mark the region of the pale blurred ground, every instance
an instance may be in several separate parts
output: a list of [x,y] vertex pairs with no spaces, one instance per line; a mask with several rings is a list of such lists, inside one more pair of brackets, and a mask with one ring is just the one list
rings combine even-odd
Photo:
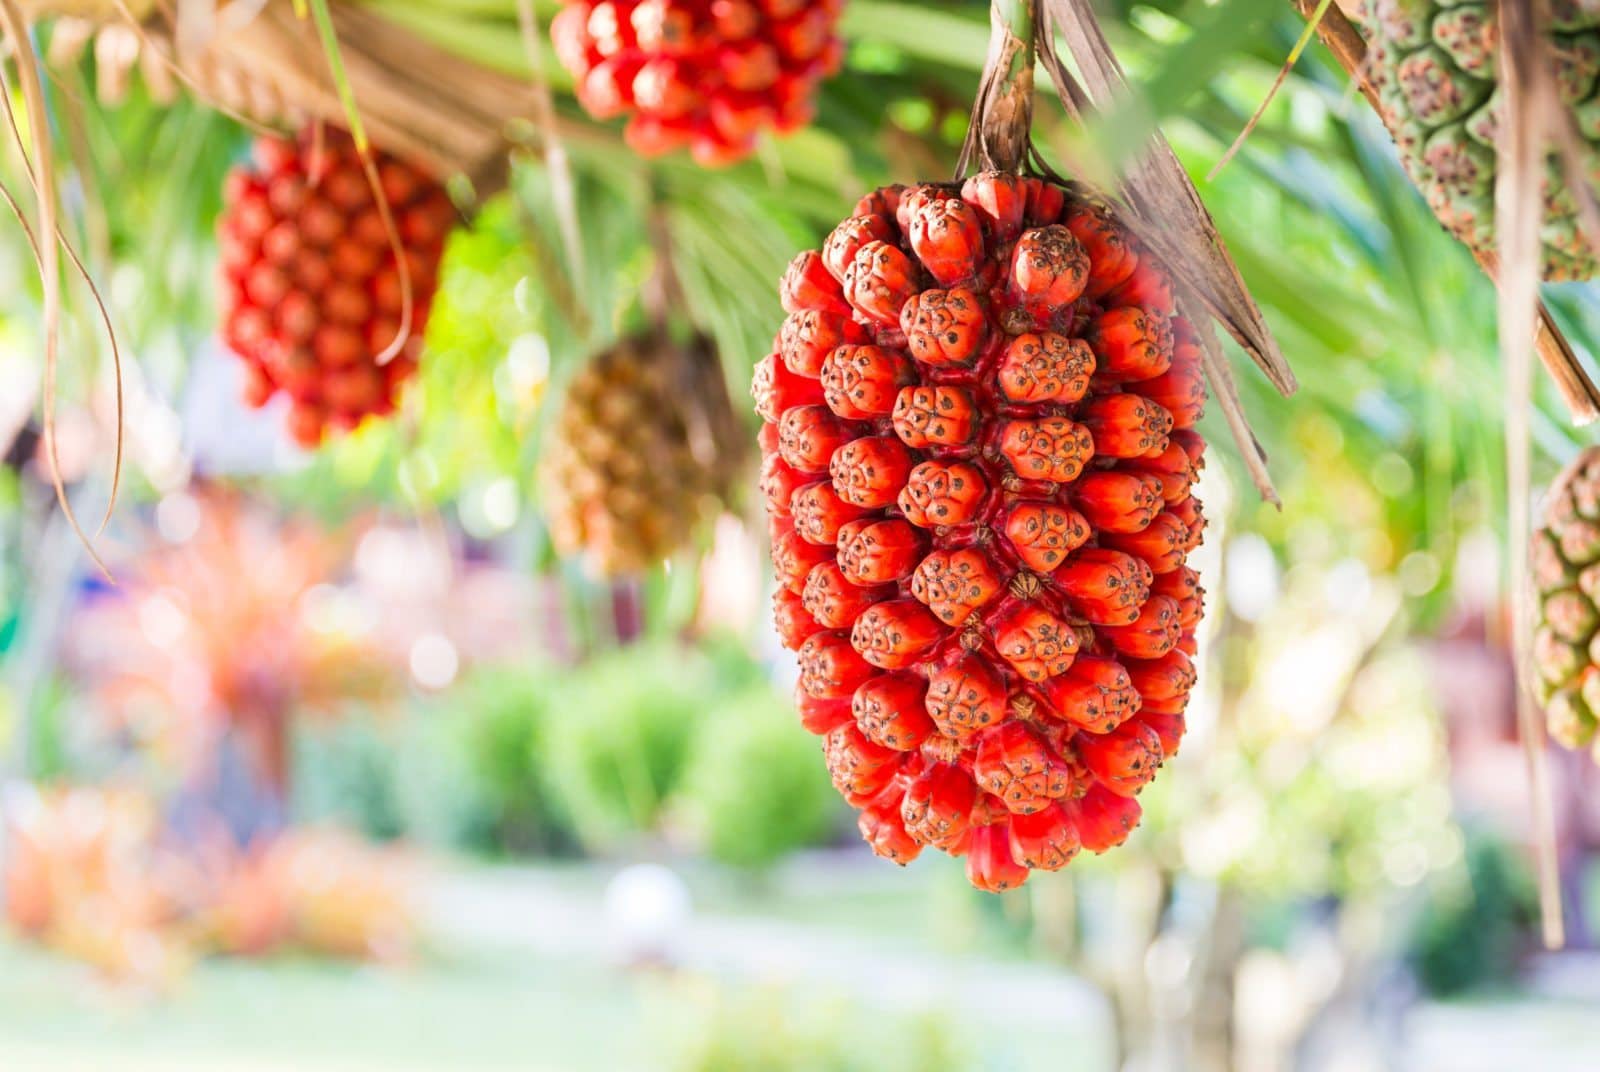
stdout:
[[[53,1072],[380,1072],[443,1069],[471,1072],[653,1072],[667,1067],[668,1044],[708,988],[775,988],[800,1000],[838,1002],[861,1021],[862,1045],[871,1046],[874,1021],[928,1015],[957,1025],[957,1040],[982,1047],[984,1072],[1097,1072],[1108,1067],[1106,1005],[1089,985],[1050,965],[1002,957],[976,959],[942,950],[938,938],[894,922],[898,879],[851,866],[754,895],[696,890],[697,909],[671,930],[679,971],[624,969],[619,962],[617,918],[605,904],[609,868],[460,868],[435,871],[420,894],[428,951],[415,965],[394,969],[289,960],[201,962],[170,994],[154,996],[99,982],[81,965],[11,943],[0,944],[0,1070]],[[1452,1004],[1421,1003],[1405,1016],[1400,1050],[1383,1056],[1373,1040],[1356,1033],[1323,1047],[1296,1069],[1323,1072],[1593,1072],[1600,1060],[1600,960],[1582,956],[1547,962],[1533,973],[1531,993]]]

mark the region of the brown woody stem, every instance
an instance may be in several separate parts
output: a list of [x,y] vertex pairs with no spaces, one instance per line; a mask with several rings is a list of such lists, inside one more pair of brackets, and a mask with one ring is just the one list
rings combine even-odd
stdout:
[[958,165],[957,178],[961,177],[975,160],[980,168],[1018,172],[1028,159],[1032,118],[1037,19],[1036,0],[991,0],[992,32],[988,57],[973,108],[968,135]]

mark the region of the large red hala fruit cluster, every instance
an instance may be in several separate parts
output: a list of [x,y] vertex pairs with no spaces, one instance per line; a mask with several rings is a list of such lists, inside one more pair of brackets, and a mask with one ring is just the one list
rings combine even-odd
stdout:
[[294,139],[262,138],[256,143],[254,166],[237,168],[228,178],[219,230],[222,273],[223,339],[250,366],[246,400],[259,407],[281,390],[293,400],[289,430],[303,446],[317,446],[329,425],[343,430],[393,410],[399,385],[415,371],[444,245],[457,215],[443,187],[413,165],[384,153],[375,153],[379,182],[396,226],[412,289],[409,337],[402,351],[382,366],[377,361],[396,337],[403,312],[402,280],[397,256],[357,149],[347,133],[325,128],[320,138],[309,128]]
[[1180,745],[1203,591],[1185,561],[1204,528],[1192,488],[1204,447],[1194,428],[1205,401],[1198,337],[1175,310],[1170,281],[1103,203],[1046,181],[991,171],[957,184],[883,188],[863,200],[820,250],[799,255],[781,284],[787,321],[755,378],[776,576],[775,617],[785,643],[800,654],[799,708],[805,727],[821,736],[834,784],[860,812],[860,830],[879,854],[904,864],[928,845],[966,858],[972,884],[996,892],[1022,884],[1032,869],[1060,869],[1082,849],[1101,852],[1124,841],[1142,813],[1135,796]]
[[638,153],[651,156],[687,146],[701,164],[727,164],[752,152],[759,131],[770,128],[786,134],[809,122],[818,83],[838,68],[844,47],[835,33],[842,0],[568,0],[551,25],[557,53],[575,79],[578,98],[590,115],[603,120],[631,113],[625,138]]

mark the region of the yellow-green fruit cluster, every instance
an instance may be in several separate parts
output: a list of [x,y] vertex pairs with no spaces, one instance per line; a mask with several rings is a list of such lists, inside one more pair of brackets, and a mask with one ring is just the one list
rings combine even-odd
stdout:
[[1551,736],[1570,749],[1596,745],[1597,718],[1600,714],[1600,587],[1600,447],[1590,447],[1568,468],[1551,488],[1544,525],[1533,537],[1531,552],[1532,577],[1539,596],[1539,623],[1532,649],[1540,702],[1545,706]]
[[[1379,91],[1382,117],[1395,138],[1405,168],[1443,224],[1474,250],[1491,251],[1495,248],[1494,187],[1501,92],[1498,87],[1499,33],[1493,0],[1361,0],[1361,24],[1368,43],[1367,73]],[[1585,175],[1594,182],[1600,133],[1600,0],[1549,0],[1550,56],[1562,105],[1568,109],[1585,157]],[[1553,154],[1543,183],[1544,217],[1541,232],[1546,279],[1589,279],[1600,267],[1581,230],[1577,205]]]
[[554,545],[564,556],[581,557],[592,573],[607,577],[639,572],[669,557],[690,542],[698,527],[726,501],[742,455],[742,436],[715,355],[703,339],[684,347],[661,333],[631,337],[594,356],[570,383],[543,451],[541,477],[546,515]]

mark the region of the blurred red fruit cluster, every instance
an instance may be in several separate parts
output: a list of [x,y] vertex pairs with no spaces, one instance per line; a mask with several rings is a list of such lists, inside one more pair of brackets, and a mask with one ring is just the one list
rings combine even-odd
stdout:
[[413,933],[410,866],[398,853],[370,846],[336,829],[296,828],[243,850],[224,837],[186,845],[167,835],[154,800],[134,791],[65,786],[41,792],[15,791],[8,797],[0,888],[6,921],[18,936],[45,944],[121,980],[164,986],[199,953],[260,956],[289,949],[340,958],[395,960],[409,956]]
[[861,811],[860,830],[878,853],[903,864],[928,846],[966,857],[972,884],[993,892],[1019,886],[1033,869],[1060,869],[1082,849],[1101,852],[1123,842],[1142,814],[1135,796],[1180,745],[1203,593],[1185,557],[1200,542],[1204,521],[1191,491],[1205,447],[1194,427],[1206,402],[1198,335],[1177,312],[1170,280],[1106,205],[1081,188],[991,171],[961,183],[884,188],[865,198],[819,250],[797,256],[781,284],[787,319],[754,378],[777,589],[774,615],[784,642],[800,655],[800,718],[819,736],[837,789]]
[[817,84],[839,68],[843,47],[835,29],[844,0],[568,0],[551,25],[556,51],[575,79],[578,98],[590,115],[602,119],[630,115],[625,138],[636,151],[650,156],[686,147],[702,165],[727,164],[750,153],[761,130],[791,132],[810,121]]
[[229,176],[219,230],[222,271],[223,338],[249,365],[247,401],[260,406],[280,391],[292,398],[290,431],[303,446],[316,446],[330,427],[348,430],[370,416],[392,412],[399,387],[415,370],[446,240],[457,215],[443,187],[411,164],[379,151],[375,155],[379,185],[392,215],[411,290],[409,340],[385,365],[377,362],[400,333],[405,310],[401,264],[359,154],[348,133],[309,128],[293,139],[259,139],[253,165],[237,169]]

